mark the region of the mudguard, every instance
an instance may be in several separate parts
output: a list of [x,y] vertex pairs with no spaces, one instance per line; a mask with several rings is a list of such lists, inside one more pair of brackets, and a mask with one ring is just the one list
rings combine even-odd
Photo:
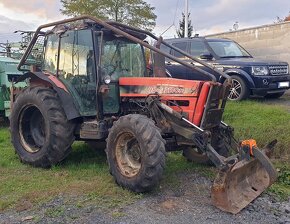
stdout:
[[33,82],[40,83],[43,85],[48,84],[56,91],[61,101],[64,110],[68,120],[71,120],[76,118],[80,116],[78,108],[74,103],[74,99],[73,98],[64,85],[56,76],[51,75],[47,75],[41,72],[27,72],[16,81],[18,82],[22,81],[28,78],[31,78],[30,83],[31,84],[33,84]]

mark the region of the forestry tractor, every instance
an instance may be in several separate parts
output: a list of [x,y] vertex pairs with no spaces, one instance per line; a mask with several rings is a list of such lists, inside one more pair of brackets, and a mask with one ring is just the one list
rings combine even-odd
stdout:
[[[28,80],[28,87],[17,94],[12,94],[13,103],[10,124],[12,142],[21,161],[36,167],[49,167],[65,159],[70,152],[72,143],[76,140],[97,142],[106,140],[106,151],[109,169],[117,184],[136,192],[151,191],[160,181],[165,165],[166,151],[183,150],[183,154],[188,160],[215,165],[219,171],[212,187],[212,203],[226,212],[237,213],[257,197],[276,180],[277,174],[268,158],[277,140],[272,141],[263,149],[259,149],[254,140],[236,141],[233,136],[233,129],[221,120],[231,85],[231,78],[222,72],[218,80],[213,75],[160,50],[160,46],[164,45],[201,64],[214,71],[214,68],[167,43],[149,32],[111,21],[106,22],[87,15],[43,25],[39,27],[21,60],[18,69],[22,71],[29,67],[18,81]],[[206,80],[182,80],[169,77],[165,69],[165,58],[170,58],[175,63],[179,63],[191,69],[196,69],[203,73]],[[151,52],[151,72],[147,71],[146,49]],[[153,46],[144,40],[148,37],[153,38],[157,43]]]

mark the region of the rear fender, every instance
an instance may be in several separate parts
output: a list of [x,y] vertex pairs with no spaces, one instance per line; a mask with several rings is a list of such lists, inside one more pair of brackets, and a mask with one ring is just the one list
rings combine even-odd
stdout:
[[75,118],[80,117],[79,111],[78,110],[74,103],[74,99],[73,98],[63,83],[55,76],[51,75],[47,75],[41,72],[37,72],[31,73],[33,72],[27,72],[16,81],[18,82],[22,81],[28,78],[30,78],[30,86],[41,86],[53,88],[57,93],[60,99],[61,103],[66,115],[68,120],[71,120]]

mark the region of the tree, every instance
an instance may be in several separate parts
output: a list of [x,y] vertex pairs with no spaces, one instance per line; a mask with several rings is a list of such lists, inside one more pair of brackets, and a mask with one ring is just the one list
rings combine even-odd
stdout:
[[[177,33],[178,37],[183,38],[185,37],[185,15],[186,14],[182,13],[182,19],[183,20],[179,21],[179,30],[177,30]],[[190,17],[190,12],[188,15],[188,37],[191,37],[192,35],[193,27],[191,23],[191,20],[189,19]]]
[[112,20],[143,29],[151,31],[155,27],[156,23],[155,21],[157,17],[154,13],[154,7],[147,3],[142,0],[61,0],[63,7],[61,10],[62,13],[69,16],[77,16],[86,14],[89,15],[94,16],[100,19],[107,20]]
[[280,23],[288,21],[290,21],[290,12],[289,10],[288,16],[287,16],[283,18],[282,18],[278,16],[276,16],[276,21],[275,19],[274,23]]

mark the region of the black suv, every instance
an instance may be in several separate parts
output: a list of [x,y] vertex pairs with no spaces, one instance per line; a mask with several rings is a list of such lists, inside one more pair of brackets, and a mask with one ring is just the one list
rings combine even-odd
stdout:
[[[167,39],[166,42],[184,51],[197,58],[204,60],[218,69],[225,72],[233,78],[233,83],[229,97],[230,100],[240,100],[248,98],[251,95],[255,95],[264,96],[270,98],[277,98],[282,96],[289,87],[290,76],[289,73],[288,63],[284,62],[268,60],[262,60],[253,58],[247,51],[234,41],[227,39],[210,39],[202,37]],[[171,76],[175,78],[195,80],[204,80],[204,76],[168,59],[166,59],[166,69]],[[164,45],[161,45],[161,50],[171,54],[183,60],[190,61],[190,59],[186,58],[178,52],[168,48]],[[203,66],[195,62],[191,62],[192,64],[205,70],[208,70]],[[215,75],[219,78],[218,74]]]

